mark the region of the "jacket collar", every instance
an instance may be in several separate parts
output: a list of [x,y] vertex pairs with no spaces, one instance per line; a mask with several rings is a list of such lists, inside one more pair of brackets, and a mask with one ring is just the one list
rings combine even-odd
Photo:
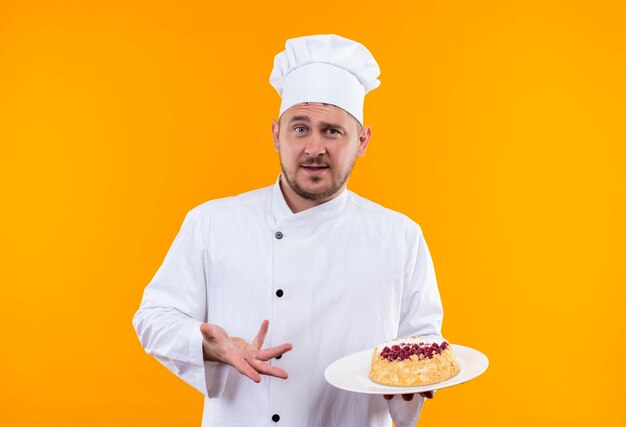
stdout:
[[273,216],[276,223],[287,223],[297,225],[312,225],[320,222],[326,219],[340,215],[346,205],[349,191],[345,188],[341,194],[329,201],[303,211],[297,213],[293,213],[287,204],[280,187],[280,180],[281,176],[280,174],[272,190],[272,196],[271,207]]

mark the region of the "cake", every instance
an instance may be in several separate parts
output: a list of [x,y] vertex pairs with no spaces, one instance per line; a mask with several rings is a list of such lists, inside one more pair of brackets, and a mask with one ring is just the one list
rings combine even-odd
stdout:
[[452,347],[446,341],[439,339],[412,337],[411,338],[391,340],[374,348],[369,376],[375,382],[386,385],[395,386],[419,386],[437,383],[450,378],[457,374],[459,369]]

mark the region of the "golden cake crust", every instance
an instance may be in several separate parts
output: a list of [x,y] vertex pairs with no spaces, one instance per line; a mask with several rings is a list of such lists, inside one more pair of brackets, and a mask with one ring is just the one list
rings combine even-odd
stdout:
[[[430,358],[423,355],[413,355],[402,360],[391,360],[381,355],[381,349],[386,346],[384,344],[374,349],[369,377],[374,381],[381,384],[393,386],[416,386],[434,384],[450,378],[457,374],[459,369],[452,347],[447,344],[443,350],[435,351]],[[400,340],[395,340],[386,344],[396,345],[401,348],[407,345],[406,341]],[[415,336],[408,344],[409,345],[415,342]]]

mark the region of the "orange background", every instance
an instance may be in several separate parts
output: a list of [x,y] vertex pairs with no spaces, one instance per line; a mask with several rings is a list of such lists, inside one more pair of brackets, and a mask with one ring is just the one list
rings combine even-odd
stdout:
[[278,111],[280,99],[268,82],[274,55],[283,49],[287,37],[333,32],[363,42],[382,66],[381,87],[367,96],[365,118],[374,134],[367,155],[358,162],[349,186],[356,193],[413,217],[422,226],[434,258],[446,314],[443,333],[450,341],[478,348],[490,357],[490,369],[476,380],[438,393],[425,407],[420,426],[541,426],[626,425],[623,397],[625,337],[624,317],[626,182],[624,175],[626,74],[626,9],[623,1],[309,2],[277,1],[261,5],[236,2],[0,1],[0,178],[2,185],[2,262],[0,268],[0,379],[0,424],[8,426],[200,426],[202,397],[143,352],[130,323],[145,287],[155,273],[189,209],[205,201],[272,184],[280,171],[269,128]]

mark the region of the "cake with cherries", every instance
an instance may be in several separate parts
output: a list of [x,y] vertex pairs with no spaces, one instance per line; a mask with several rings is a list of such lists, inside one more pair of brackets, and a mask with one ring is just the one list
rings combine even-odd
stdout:
[[381,384],[393,386],[417,386],[433,384],[449,379],[458,373],[459,369],[452,347],[446,341],[439,339],[413,337],[409,338],[392,340],[379,345],[374,349],[369,377],[374,381]]

